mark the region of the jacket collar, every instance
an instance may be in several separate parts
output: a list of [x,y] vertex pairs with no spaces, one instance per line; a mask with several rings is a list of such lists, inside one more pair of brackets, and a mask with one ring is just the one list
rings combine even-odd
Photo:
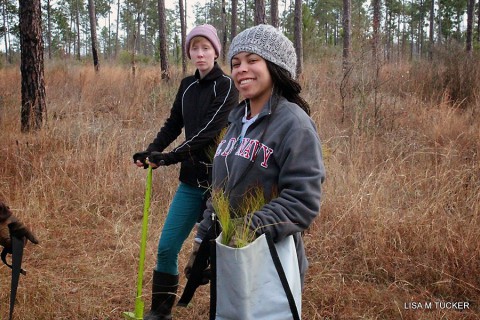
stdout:
[[195,70],[195,74],[194,76],[197,81],[200,82],[215,80],[216,79],[224,74],[222,70],[216,61],[215,60],[212,70],[202,79],[200,79],[200,74],[197,68],[196,72]]
[[[283,96],[273,95],[267,102],[262,109],[258,116],[257,121],[265,116],[270,115],[276,106],[282,103],[285,99]],[[244,99],[246,100],[241,101],[237,107],[230,113],[229,118],[229,122],[233,123],[241,120],[245,114],[245,110],[250,110],[250,104],[249,99]]]

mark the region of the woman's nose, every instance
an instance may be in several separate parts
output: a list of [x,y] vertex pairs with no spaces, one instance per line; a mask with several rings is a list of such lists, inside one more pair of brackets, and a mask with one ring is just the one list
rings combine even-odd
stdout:
[[238,72],[246,72],[247,70],[247,64],[245,63],[240,63],[238,67]]

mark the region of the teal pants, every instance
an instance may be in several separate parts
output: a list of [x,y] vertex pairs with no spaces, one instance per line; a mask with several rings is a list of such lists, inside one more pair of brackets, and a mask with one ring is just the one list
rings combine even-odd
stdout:
[[204,188],[190,186],[184,183],[180,183],[169,209],[161,234],[158,246],[156,271],[174,275],[178,275],[178,256],[181,248],[184,242],[189,235],[200,215],[202,215],[205,207],[205,199],[206,189]]

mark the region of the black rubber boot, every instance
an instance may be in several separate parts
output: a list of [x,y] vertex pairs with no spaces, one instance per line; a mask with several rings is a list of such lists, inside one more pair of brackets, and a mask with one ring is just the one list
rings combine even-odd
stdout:
[[160,272],[154,270],[153,276],[152,293],[152,304],[150,312],[144,317],[144,320],[171,320],[172,318],[171,312],[175,301],[177,289],[178,288],[179,276]]

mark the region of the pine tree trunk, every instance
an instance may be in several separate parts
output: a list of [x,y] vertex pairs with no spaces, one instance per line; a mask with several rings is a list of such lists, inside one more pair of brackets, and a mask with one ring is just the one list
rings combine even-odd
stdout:
[[181,37],[182,67],[182,72],[185,76],[186,72],[186,53],[184,47],[185,49],[186,35],[186,17],[184,9],[184,4],[183,0],[179,0],[179,13],[180,15]]
[[280,27],[279,26],[279,17],[278,4],[278,0],[271,0],[271,24],[276,28]]
[[238,0],[232,0],[231,3],[232,8],[231,9],[231,35],[230,40],[231,42],[236,35],[237,35],[237,23],[238,16],[237,12],[238,6]]
[[247,4],[247,0],[244,0],[244,29],[248,28],[247,27],[247,21],[248,15],[247,11],[248,13],[247,6],[248,8]]
[[[402,41],[401,58],[404,59],[406,54],[407,42],[407,34],[406,32],[407,28],[407,24],[405,20],[403,20],[402,31]],[[405,15],[405,5],[404,1],[406,0],[402,0],[402,15]]]
[[413,60],[414,50],[414,29],[412,24],[410,27],[410,60]]
[[116,59],[118,54],[119,46],[119,31],[120,7],[120,0],[118,0],[117,5],[117,11],[116,28],[115,43],[114,58]]
[[7,15],[6,5],[5,1],[2,1],[3,7],[3,23],[4,35],[5,53],[5,60],[7,64],[8,62],[8,51],[9,47],[8,42],[8,32],[9,34],[8,28],[6,15]]
[[475,0],[467,0],[467,20],[466,41],[466,49],[467,53],[472,54],[473,31],[474,10],[475,4]]
[[112,56],[111,36],[111,11],[109,11],[108,16],[108,39],[107,44],[108,46],[108,50],[105,50],[104,54],[105,58],[106,59],[110,60]]
[[141,32],[141,27],[142,13],[140,12],[138,12],[136,22],[136,37],[134,47],[135,45],[136,51],[136,52],[140,52],[141,50],[142,39]]
[[479,0],[478,7],[478,12],[477,10],[478,15],[477,24],[477,41],[480,45],[480,0]]
[[19,16],[21,59],[21,90],[22,94],[21,117],[21,129],[23,133],[32,130],[36,130],[41,128],[46,117],[45,89],[44,76],[43,45],[41,22],[41,4],[40,0],[19,0]]
[[334,39],[334,43],[333,43],[335,47],[338,45],[339,23],[340,18],[339,17],[339,11],[335,12],[334,33],[333,31]]
[[380,24],[381,14],[380,16],[381,8],[381,0],[373,0],[373,44],[372,42],[373,48],[373,62],[372,67],[374,83],[374,115],[375,123],[377,122],[378,106],[377,98],[378,98],[379,77],[380,69],[379,44],[379,34]]
[[76,32],[77,42],[77,58],[80,62],[81,58],[81,54],[80,35],[80,9],[79,0],[77,0],[76,3],[76,28],[77,34]]
[[340,88],[340,92],[342,108],[342,123],[344,122],[346,114],[346,102],[349,95],[350,90],[349,81],[349,77],[351,69],[350,64],[351,42],[351,0],[343,0],[343,59],[343,76]]
[[265,2],[264,0],[255,0],[255,8],[254,25],[264,24],[266,23]]
[[297,56],[297,66],[296,75],[291,75],[298,77],[303,71],[303,36],[302,32],[303,30],[302,7],[302,0],[295,0],[294,23],[294,30],[295,48]]
[[[137,41],[137,35],[138,27],[137,29],[134,25],[133,32],[132,50],[131,55],[131,68],[133,77],[137,76],[136,75],[136,61]],[[138,13],[136,20],[138,22],[140,19],[140,14]]]
[[[226,2],[227,1],[223,0],[221,2],[221,11],[222,31],[222,47],[226,49],[227,39],[227,27],[226,8]],[[222,50],[221,58],[223,63],[225,64],[226,60],[226,50]]]
[[423,57],[424,53],[424,8],[425,2],[422,0],[420,2],[420,11],[421,13],[420,18],[418,32],[419,30],[419,47],[418,49],[420,57]]
[[[142,51],[144,56],[147,56],[147,41],[148,43],[147,36],[148,32],[147,21],[147,1],[142,0],[142,10],[141,15],[142,19],[138,23],[138,34],[140,39],[139,42],[139,51],[141,50]],[[141,31],[142,25],[144,30],[144,34],[142,37]]]
[[430,19],[429,26],[429,47],[428,54],[429,60],[432,60],[433,58],[434,37],[434,16],[435,0],[431,0],[430,15],[429,21]]
[[401,30],[401,20],[402,14],[398,14],[397,17],[396,33],[397,37],[397,62],[400,62],[401,54],[401,48],[403,45],[403,41],[401,38],[402,31]]
[[[437,29],[438,31],[438,35],[437,44],[441,45],[443,41],[442,28],[442,18],[438,19],[438,25]],[[438,8],[437,15],[438,17],[442,17],[442,5],[440,0],[438,3]]]
[[51,9],[50,0],[47,0],[47,37],[48,53],[48,57],[51,61],[52,58],[51,41]]
[[385,35],[386,39],[385,44],[386,44],[384,57],[389,63],[391,56],[391,42],[392,34],[391,25],[392,17],[391,8],[390,8],[386,6],[385,13]]
[[380,21],[380,1],[382,0],[373,0],[373,30],[372,47],[373,57],[376,64],[378,57],[378,55],[379,35]]
[[[69,39],[68,44],[68,52],[69,58],[72,54],[72,43],[73,45],[73,55],[74,55],[76,51],[76,46],[75,35],[72,31],[71,33],[67,35],[68,39]],[[70,30],[73,30],[74,21],[74,17],[73,16],[74,12],[72,10],[70,13],[70,17],[69,26]]]
[[351,43],[350,45],[351,37],[351,0],[343,0],[343,57],[343,69],[348,71],[349,67],[350,61]]
[[100,68],[97,46],[97,39],[96,24],[96,20],[95,5],[94,0],[88,0],[88,4],[90,23],[91,34],[92,52],[94,67],[95,71],[99,72]]
[[161,74],[161,78],[168,81],[170,79],[168,61],[167,42],[166,44],[167,38],[166,21],[165,0],[158,0],[159,27],[159,39],[160,45],[159,43],[160,56]]

